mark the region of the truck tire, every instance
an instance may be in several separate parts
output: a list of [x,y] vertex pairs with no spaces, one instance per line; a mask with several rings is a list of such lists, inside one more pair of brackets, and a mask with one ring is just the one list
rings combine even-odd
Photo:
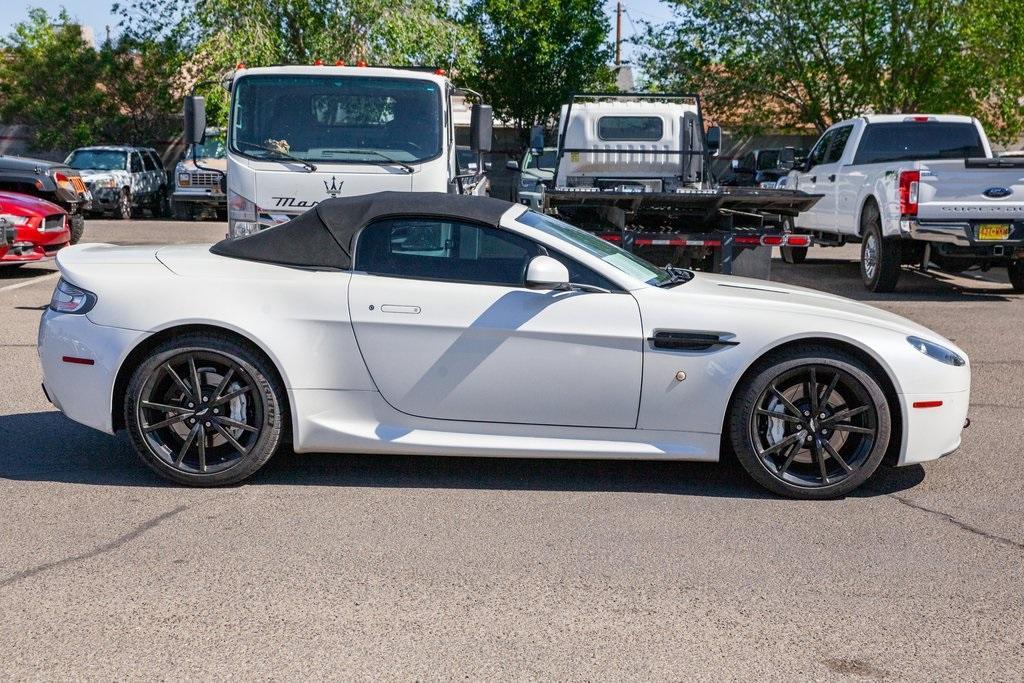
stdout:
[[84,233],[85,221],[83,214],[73,214],[69,216],[70,230],[70,244],[73,245],[77,244],[81,239]]
[[808,251],[808,247],[794,247],[784,246],[780,248],[783,261],[789,264],[800,264],[805,262]]
[[870,203],[865,208],[862,223],[861,274],[865,286],[869,291],[882,293],[894,291],[901,273],[902,246],[898,238],[885,238],[882,233],[880,215],[876,204]]
[[1010,263],[1007,268],[1008,272],[1008,276],[1014,292],[1020,293],[1024,293],[1024,260],[1018,260]]

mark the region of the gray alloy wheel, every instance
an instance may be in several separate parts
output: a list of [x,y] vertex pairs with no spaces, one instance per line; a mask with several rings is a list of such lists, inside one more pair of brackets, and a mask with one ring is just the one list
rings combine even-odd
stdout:
[[754,479],[773,492],[794,498],[817,499],[844,495],[864,483],[877,469],[887,449],[891,433],[891,418],[887,401],[881,388],[868,369],[855,357],[828,347],[809,347],[771,356],[758,363],[738,389],[730,414],[730,439],[740,463]]
[[880,214],[876,205],[870,202],[865,208],[862,223],[861,273],[865,287],[871,292],[891,292],[895,288],[901,273],[902,246],[898,238],[886,238],[882,235]]
[[117,217],[123,220],[129,220],[132,216],[132,200],[130,190],[124,188],[121,192],[116,213]]
[[283,392],[266,360],[254,349],[226,335],[210,334],[191,334],[170,340],[160,345],[137,367],[130,380],[125,399],[125,423],[140,458],[158,474],[175,482],[193,486],[216,486],[237,483],[249,477],[267,462],[281,443],[284,430]]

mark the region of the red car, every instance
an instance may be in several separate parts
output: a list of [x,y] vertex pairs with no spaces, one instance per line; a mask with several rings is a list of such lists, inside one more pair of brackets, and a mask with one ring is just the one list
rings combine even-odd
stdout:
[[29,195],[0,191],[0,266],[23,264],[51,259],[59,249],[69,244],[71,237],[69,218],[67,212],[59,206],[45,200]]

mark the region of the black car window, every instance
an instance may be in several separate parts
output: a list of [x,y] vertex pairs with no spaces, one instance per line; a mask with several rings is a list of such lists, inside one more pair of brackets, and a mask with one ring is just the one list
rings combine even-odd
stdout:
[[830,130],[825,133],[816,143],[808,157],[809,165],[811,167],[824,163],[824,158],[834,133],[835,132]]
[[149,150],[147,153],[152,160],[154,165],[155,170],[163,171],[164,169],[163,163],[161,158],[155,151]]
[[142,160],[146,171],[153,171],[157,170],[156,165],[151,155],[147,152],[142,152]]
[[130,160],[131,165],[130,170],[133,173],[143,172],[143,166],[140,158],[138,153],[131,153]]
[[912,121],[905,122],[873,123],[866,126],[854,160],[854,164],[863,164],[910,160],[927,160],[951,158],[985,157],[985,152],[978,130],[972,122]]
[[539,245],[523,237],[492,227],[428,218],[398,218],[377,221],[364,228],[357,240],[354,269],[378,275],[519,287],[524,286],[526,268],[531,258],[540,253]]
[[597,126],[598,137],[602,140],[609,141],[653,141],[660,140],[663,135],[663,122],[660,117],[648,116],[604,116],[598,119]]
[[848,125],[835,129],[832,133],[832,139],[823,163],[829,164],[832,163],[838,163],[842,157],[844,151],[852,131],[853,125]]

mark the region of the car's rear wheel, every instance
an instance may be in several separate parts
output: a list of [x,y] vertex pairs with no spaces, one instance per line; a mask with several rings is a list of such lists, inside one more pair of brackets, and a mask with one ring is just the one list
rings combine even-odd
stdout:
[[284,393],[266,359],[252,348],[229,337],[218,335],[187,335],[161,344],[136,368],[129,383],[125,399],[125,422],[139,456],[151,468],[162,476],[175,482],[193,486],[216,486],[237,483],[252,475],[270,459],[280,444],[285,425]]
[[1024,260],[1018,260],[1010,263],[1008,267],[1008,277],[1014,291],[1020,293],[1024,293]]
[[123,220],[129,220],[132,216],[132,199],[130,190],[126,189],[122,189],[119,197],[117,210],[116,211],[116,216]]
[[882,235],[880,215],[876,205],[870,203],[865,207],[863,221],[861,259],[861,271],[863,282],[867,289],[873,292],[890,292],[894,290],[901,273],[902,247],[898,238],[887,238]]
[[825,347],[808,347],[799,351],[773,355],[760,362],[738,388],[729,419],[729,435],[739,461],[754,479],[773,492],[794,498],[819,499],[844,495],[864,483],[877,469],[887,449],[891,433],[890,409],[879,383],[859,360],[851,355]]

